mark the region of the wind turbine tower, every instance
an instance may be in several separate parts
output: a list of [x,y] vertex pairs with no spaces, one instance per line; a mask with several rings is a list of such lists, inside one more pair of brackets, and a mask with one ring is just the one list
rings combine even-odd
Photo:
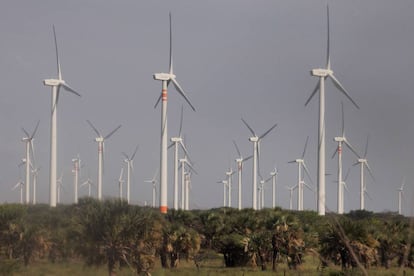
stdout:
[[230,166],[229,171],[226,171],[225,173],[227,177],[228,191],[228,207],[232,207],[232,176],[234,173],[234,172]]
[[160,99],[162,103],[161,110],[161,139],[160,162],[160,213],[166,214],[168,209],[167,202],[167,192],[168,188],[167,179],[167,136],[168,138],[167,129],[167,90],[168,84],[172,82],[176,89],[187,102],[195,112],[195,109],[189,100],[184,91],[179,84],[176,79],[176,77],[173,72],[172,44],[172,33],[171,12],[169,16],[170,22],[170,58],[169,73],[155,73],[153,76],[154,80],[158,80],[162,82],[162,91],[160,97],[159,97],[155,106],[157,106]]
[[133,161],[135,157],[136,153],[138,149],[138,144],[130,158],[126,153],[123,152],[122,154],[124,155],[125,159],[124,161],[127,165],[127,202],[129,205],[130,201],[130,187],[131,173],[133,169]]
[[80,94],[73,89],[63,80],[61,70],[59,59],[55,28],[53,25],[53,30],[57,62],[57,66],[58,78],[52,79],[45,79],[43,82],[45,86],[52,86],[51,113],[51,136],[50,140],[51,144],[50,153],[50,198],[49,203],[51,207],[56,207],[56,203],[57,197],[56,193],[57,185],[57,135],[57,108],[59,97],[60,92],[60,88],[63,87],[67,91],[72,93],[80,97]]
[[270,174],[272,181],[272,208],[275,208],[276,206],[276,181],[278,173],[278,171],[276,167],[275,167],[273,171]]
[[258,160],[260,157],[260,144],[261,140],[277,126],[277,124],[275,124],[263,134],[261,136],[257,136],[252,128],[248,125],[246,121],[242,118],[243,122],[253,135],[253,136],[248,139],[253,143],[253,172],[252,179],[253,177],[252,201],[252,208],[257,211],[257,176]]
[[364,210],[365,208],[365,193],[367,193],[366,188],[364,173],[364,171],[365,167],[366,167],[372,179],[375,181],[375,179],[372,173],[372,171],[369,165],[366,157],[368,148],[369,135],[367,138],[364,155],[363,157],[358,159],[358,160],[354,165],[360,164],[360,210]]
[[403,189],[405,184],[405,180],[404,178],[401,186],[398,190],[397,188],[398,194],[398,214],[401,215],[402,215],[402,201],[404,197],[403,193]]
[[325,79],[330,78],[336,87],[359,109],[358,105],[354,101],[342,85],[337,79],[331,69],[330,62],[330,52],[329,13],[329,7],[327,4],[327,59],[326,68],[320,68],[311,70],[311,75],[319,78],[319,81],[313,91],[311,95],[306,102],[305,105],[306,106],[317,92],[319,89],[319,109],[318,132],[318,160],[317,171],[318,169],[317,182],[318,186],[317,209],[319,215],[325,215],[325,196],[326,198],[325,189]]
[[106,136],[102,136],[101,134],[93,124],[88,120],[87,121],[87,122],[94,131],[94,132],[99,136],[95,138],[95,140],[98,144],[98,173],[97,192],[98,200],[102,200],[102,182],[103,176],[104,148],[104,141],[110,138],[121,126],[122,125],[120,125],[113,130],[108,134]]
[[74,203],[77,204],[78,202],[78,193],[79,181],[80,163],[81,161],[78,154],[77,158],[72,159],[73,164],[73,168],[72,172],[74,173]]
[[31,171],[30,168],[32,164],[30,156],[31,154],[29,153],[32,153],[32,157],[34,158],[33,145],[33,139],[39,125],[39,121],[38,121],[34,130],[32,134],[30,135],[23,127],[22,130],[26,136],[21,140],[26,143],[25,144],[26,152],[25,172],[25,176],[26,178],[25,183],[27,183],[25,188],[25,203],[28,204],[30,203],[30,175]]
[[233,139],[233,143],[235,147],[238,154],[238,158],[235,159],[237,165],[238,177],[238,209],[241,210],[242,208],[242,174],[243,162],[244,162],[252,158],[254,156],[252,155],[244,159],[243,158],[237,145],[235,141]]

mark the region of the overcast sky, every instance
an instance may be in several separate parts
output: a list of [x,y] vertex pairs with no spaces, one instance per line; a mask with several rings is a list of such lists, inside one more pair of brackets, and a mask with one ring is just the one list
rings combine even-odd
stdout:
[[[62,171],[65,190],[62,201],[69,204],[73,199],[72,158],[79,154],[83,164],[82,181],[89,176],[96,182],[97,174],[97,146],[94,140],[95,134],[85,121],[89,119],[104,135],[121,123],[123,127],[107,141],[103,193],[106,198],[118,194],[117,178],[124,163],[121,151],[131,154],[138,143],[131,194],[131,203],[142,205],[151,201],[151,186],[143,181],[151,178],[159,166],[160,136],[160,108],[153,109],[161,89],[161,83],[153,80],[152,73],[168,72],[168,12],[173,14],[174,73],[198,111],[193,112],[173,88],[169,88],[169,137],[178,133],[180,110],[184,104],[183,130],[190,155],[199,174],[192,177],[190,208],[221,207],[223,188],[217,181],[224,179],[229,163],[235,168],[234,160],[237,155],[231,140],[236,140],[244,157],[252,154],[252,144],[247,140],[251,132],[241,123],[243,117],[259,135],[276,123],[278,127],[262,141],[260,167],[261,174],[267,176],[276,164],[279,171],[277,205],[288,209],[290,193],[284,188],[297,183],[297,165],[286,163],[301,156],[306,137],[310,137],[305,159],[315,184],[316,178],[318,98],[314,98],[308,106],[303,106],[318,80],[310,75],[310,70],[326,65],[326,0],[304,1],[247,1],[243,0],[215,1],[98,1],[94,0],[70,1],[36,1],[4,0],[0,8],[0,142],[0,202],[19,202],[19,191],[11,189],[19,179],[18,165],[24,155],[22,126],[31,133],[39,119],[40,124],[34,143],[37,163],[41,168],[38,183],[38,201],[49,203],[49,167],[51,90],[42,83],[42,79],[57,77],[52,25],[56,27],[63,78],[81,94],[81,99],[69,93],[61,93],[58,109],[58,176]],[[367,158],[375,177],[375,182],[366,176],[367,189],[372,199],[366,199],[366,209],[374,211],[398,210],[397,190],[406,177],[404,213],[409,214],[412,207],[414,167],[412,138],[414,134],[413,108],[414,98],[414,2],[410,0],[387,1],[383,0],[350,1],[329,1],[331,20],[331,65],[335,74],[361,108],[357,110],[329,81],[326,87],[326,108],[327,172],[327,209],[336,211],[336,190],[337,159],[330,159],[336,147],[333,138],[341,133],[341,101],[344,101],[346,136],[362,155],[368,133],[370,138]],[[345,194],[345,211],[359,209],[359,167],[351,166],[357,159],[345,149],[343,159],[344,173],[351,168],[347,184],[350,192]],[[246,161],[243,173],[243,207],[251,207],[251,161]],[[304,190],[304,208],[316,210],[316,193]],[[172,151],[169,151],[169,206],[172,207]],[[270,184],[266,189],[266,206],[271,205]],[[81,187],[80,195],[87,195],[87,187]],[[235,188],[232,202],[237,203]]]

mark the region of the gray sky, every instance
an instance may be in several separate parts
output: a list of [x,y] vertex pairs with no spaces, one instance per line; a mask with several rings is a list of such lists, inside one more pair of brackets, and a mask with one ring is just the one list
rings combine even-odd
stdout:
[[[304,104],[318,80],[310,76],[310,70],[326,65],[326,1],[243,1],[93,1],[19,1],[4,0],[0,9],[0,114],[1,133],[0,138],[0,202],[19,202],[19,192],[10,190],[20,178],[17,166],[24,154],[22,126],[31,133],[38,119],[41,123],[34,142],[38,165],[42,166],[39,177],[38,201],[48,203],[49,181],[50,88],[43,86],[42,79],[56,77],[56,65],[51,24],[56,26],[63,78],[83,95],[79,98],[62,92],[58,108],[58,174],[63,171],[65,190],[63,202],[72,202],[72,158],[79,153],[83,163],[83,180],[89,175],[96,183],[97,167],[97,146],[94,140],[95,134],[84,120],[90,119],[102,133],[107,133],[121,123],[123,127],[107,141],[103,196],[117,196],[117,180],[123,161],[121,152],[131,153],[138,142],[139,148],[135,162],[134,179],[131,190],[132,203],[141,204],[151,200],[151,187],[143,181],[151,178],[159,165],[160,108],[153,108],[162,84],[152,79],[152,73],[168,71],[168,11],[173,15],[174,72],[198,111],[194,113],[172,87],[169,91],[169,137],[178,133],[181,104],[185,104],[183,133],[198,173],[192,177],[191,208],[210,208],[222,205],[222,185],[215,183],[224,178],[230,161],[234,169],[236,153],[231,140],[236,140],[245,157],[252,153],[249,130],[240,121],[241,116],[260,134],[277,122],[279,127],[262,141],[261,173],[267,176],[276,163],[279,170],[277,201],[284,208],[288,208],[289,194],[285,187],[297,183],[297,166],[286,162],[300,157],[307,135],[311,138],[305,158],[316,185],[316,159],[318,102],[316,97],[306,108]],[[390,1],[378,0],[353,1],[330,1],[331,23],[331,64],[335,74],[362,109],[356,110],[344,96],[329,82],[326,92],[327,171],[333,175],[327,177],[327,208],[336,211],[336,185],[337,159],[329,159],[336,147],[332,137],[340,134],[340,102],[344,101],[346,134],[350,142],[362,153],[368,133],[370,141],[367,157],[376,178],[376,183],[367,177],[367,188],[372,200],[366,199],[366,209],[376,211],[397,210],[397,189],[401,184],[403,177],[407,177],[405,213],[412,207],[414,170],[412,138],[414,134],[413,110],[411,106],[414,102],[414,2],[407,0]],[[345,211],[359,208],[359,167],[351,166],[356,160],[349,151],[344,151],[344,175],[348,167],[352,168],[347,183],[350,193],[345,195]],[[251,207],[251,160],[244,165],[243,207]],[[305,209],[316,209],[316,195],[305,189]],[[172,205],[172,151],[169,155],[169,205]],[[271,205],[270,184],[267,188],[266,206]],[[85,195],[88,189],[80,188],[80,194]],[[234,188],[233,203],[237,202]]]

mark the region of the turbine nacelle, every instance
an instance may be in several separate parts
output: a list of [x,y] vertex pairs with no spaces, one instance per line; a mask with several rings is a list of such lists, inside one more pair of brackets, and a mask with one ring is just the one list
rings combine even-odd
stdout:
[[368,161],[365,159],[358,159],[358,162],[361,163],[365,163]]
[[154,81],[155,80],[168,81],[172,79],[174,79],[177,77],[173,74],[167,73],[157,73],[153,74]]
[[342,142],[346,141],[345,137],[334,137],[334,141],[338,142]]
[[173,137],[169,140],[171,140],[171,142],[182,142],[182,138],[180,137]]
[[102,137],[98,137],[94,139],[96,140],[95,141],[99,143],[99,142],[103,142],[104,140],[104,138]]
[[258,142],[259,138],[260,137],[255,136],[254,137],[250,137],[249,140],[249,141],[254,142]]
[[58,86],[66,84],[64,80],[54,79],[46,79],[43,81],[44,85],[49,86]]
[[314,76],[322,77],[326,77],[333,74],[333,71],[329,69],[325,69],[319,68],[317,69],[312,69],[311,71],[311,75]]

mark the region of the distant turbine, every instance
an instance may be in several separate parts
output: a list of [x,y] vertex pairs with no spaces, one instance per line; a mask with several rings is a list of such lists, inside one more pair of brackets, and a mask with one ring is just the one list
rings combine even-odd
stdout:
[[39,125],[39,121],[38,121],[34,130],[32,134],[30,135],[23,127],[22,130],[25,133],[26,137],[22,138],[22,141],[25,142],[26,153],[26,157],[25,157],[28,162],[25,163],[25,176],[26,178],[25,183],[29,183],[26,185],[25,194],[26,192],[25,199],[25,203],[28,204],[30,203],[30,172],[31,174],[30,168],[31,164],[32,164],[30,155],[32,155],[32,158],[34,158],[33,144],[33,140],[34,136],[35,135]]
[[185,173],[185,210],[189,210],[189,199],[190,199],[189,195],[189,191],[191,187],[191,171],[189,171]]
[[186,187],[185,176],[187,172],[185,169],[186,164],[187,165],[189,169],[188,172],[191,170],[192,171],[196,173],[197,173],[187,158],[187,156],[183,157],[185,158],[179,159],[181,171],[181,189],[182,187],[181,196],[181,209],[185,210],[186,208],[186,198],[185,200],[186,192]]
[[78,202],[78,193],[79,181],[80,163],[81,161],[78,154],[77,158],[72,159],[73,164],[73,168],[72,172],[74,173],[74,204],[77,204]]
[[307,136],[307,137],[304,148],[301,158],[291,161],[287,162],[290,163],[297,163],[298,165],[298,182],[297,186],[298,190],[298,200],[297,204],[298,204],[297,210],[302,212],[303,208],[303,194],[304,186],[308,187],[311,190],[310,186],[306,184],[304,180],[304,176],[303,172],[307,175],[310,181],[312,181],[310,175],[310,174],[305,163],[304,158],[306,152],[309,136]]
[[37,189],[37,182],[38,174],[40,170],[40,167],[33,166],[31,171],[33,175],[33,204],[35,204],[37,203],[36,199]]
[[104,148],[104,144],[105,140],[111,137],[121,126],[122,125],[120,125],[113,130],[108,134],[106,136],[102,136],[101,134],[93,124],[88,120],[87,121],[87,122],[94,131],[94,132],[99,136],[95,138],[95,140],[98,144],[98,173],[97,192],[98,200],[102,200],[102,182],[103,176]]
[[275,124],[263,134],[261,136],[257,136],[254,131],[247,123],[244,119],[241,119],[243,122],[253,135],[253,136],[248,139],[253,143],[253,173],[252,178],[253,176],[252,203],[252,207],[255,211],[257,208],[257,176],[258,158],[260,158],[260,144],[261,140],[277,126],[277,124]]
[[269,178],[265,180],[262,178],[261,178],[259,187],[258,188],[259,193],[258,197],[259,201],[259,209],[263,209],[265,205],[265,195],[264,191],[265,187],[265,184],[271,180],[273,178]]
[[242,208],[242,172],[243,162],[244,162],[252,158],[254,156],[252,155],[244,159],[243,158],[237,145],[235,141],[233,139],[233,143],[235,147],[238,154],[238,158],[235,159],[237,165],[238,173],[238,209],[241,210]]
[[156,73],[153,75],[153,79],[162,81],[162,91],[160,97],[159,97],[155,106],[157,106],[160,100],[162,100],[161,115],[161,139],[160,162],[160,212],[166,214],[168,209],[167,202],[167,193],[168,189],[167,180],[167,141],[168,137],[167,130],[167,89],[168,85],[172,82],[176,89],[187,102],[195,112],[195,109],[189,100],[184,91],[176,80],[176,77],[173,72],[172,44],[172,33],[171,12],[169,16],[170,20],[170,58],[169,73]]
[[372,179],[375,181],[375,179],[372,173],[372,171],[370,167],[366,158],[368,147],[369,136],[367,136],[367,138],[364,155],[363,157],[358,159],[358,160],[354,165],[353,163],[354,166],[360,164],[360,210],[364,210],[365,208],[365,193],[367,193],[366,186],[364,182],[364,168],[366,167]]
[[62,75],[61,70],[59,59],[57,42],[55,28],[53,25],[53,30],[57,62],[58,79],[46,79],[43,81],[44,85],[52,87],[51,114],[51,136],[50,143],[51,141],[50,156],[50,198],[49,203],[51,207],[56,207],[56,203],[57,197],[56,193],[57,185],[57,146],[57,107],[59,99],[60,89],[62,87],[67,91],[79,96],[81,95],[73,89],[62,79]]
[[[273,171],[270,174],[272,181],[272,208],[275,208],[276,206],[276,180],[278,173],[278,171],[276,167],[275,167]],[[271,179],[269,179],[265,181],[269,181]]]
[[59,178],[58,180],[57,178],[57,204],[60,204],[60,200],[61,190],[64,189],[63,184],[63,172]]
[[120,175],[118,180],[119,190],[119,199],[122,200],[122,194],[123,196],[122,188],[123,184],[125,181],[123,179],[123,174],[124,168],[121,168],[121,170]]
[[344,193],[343,189],[344,187],[342,179],[342,143],[346,143],[345,144],[359,159],[359,155],[353,147],[348,141],[345,135],[344,122],[344,113],[343,104],[341,101],[342,119],[342,136],[338,137],[334,137],[334,141],[338,142],[338,146],[332,157],[333,158],[337,152],[338,156],[338,178],[337,182],[338,184],[337,205],[337,210],[338,214],[343,214],[344,212]]
[[227,180],[223,180],[221,181],[217,181],[217,183],[222,184],[223,184],[223,207],[226,207],[226,192],[228,184]]
[[228,169],[230,170],[225,172],[225,173],[227,177],[228,191],[228,207],[232,207],[232,176],[235,172],[233,171],[231,167]]
[[152,207],[155,208],[156,206],[156,187],[158,183],[157,177],[158,175],[158,169],[157,169],[152,179],[144,181],[144,182],[153,184],[152,185]]
[[289,209],[289,210],[293,210],[293,192],[296,187],[297,189],[297,185],[290,187],[286,187],[286,189],[288,189],[290,193]]
[[174,192],[173,205],[175,210],[179,209],[178,208],[178,189],[179,191],[178,184],[178,155],[179,145],[180,145],[186,155],[188,156],[188,153],[184,144],[182,136],[181,137],[183,118],[183,106],[181,109],[181,113],[180,126],[178,136],[170,138],[172,143],[171,143],[168,148],[170,148],[174,145]]
[[20,187],[20,204],[23,204],[23,188],[25,184],[20,180],[15,184],[16,185],[12,187],[12,191],[13,190],[17,189],[17,187]]
[[88,197],[91,197],[91,186],[94,185],[92,181],[88,175],[88,179],[79,186],[81,187],[87,185],[88,185]]
[[401,215],[402,215],[402,201],[404,198],[403,190],[405,183],[405,178],[404,178],[400,188],[398,190],[397,188],[398,194],[398,214]]
[[319,89],[319,105],[318,138],[318,172],[317,179],[318,189],[317,210],[319,215],[325,215],[325,145],[325,79],[329,77],[337,88],[359,109],[358,105],[355,102],[334,75],[330,65],[330,55],[329,51],[330,49],[329,16],[329,7],[327,4],[327,61],[326,68],[313,69],[310,74],[313,76],[319,77],[319,81],[316,86],[311,95],[306,102],[305,107],[317,92]]
[[127,165],[127,199],[128,205],[130,202],[130,185],[131,173],[133,170],[133,161],[135,157],[136,153],[138,149],[138,144],[130,158],[126,153],[122,153],[126,159],[124,161]]

